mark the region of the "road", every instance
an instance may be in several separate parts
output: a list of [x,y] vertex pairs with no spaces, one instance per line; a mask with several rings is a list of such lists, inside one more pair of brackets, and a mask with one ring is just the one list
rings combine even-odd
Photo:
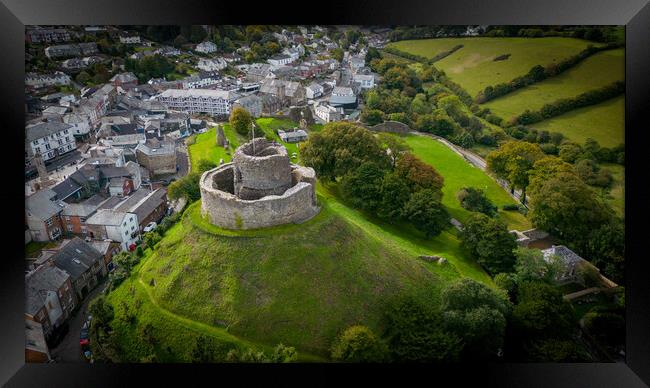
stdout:
[[106,276],[85,299],[80,307],[69,320],[69,330],[67,334],[55,348],[50,349],[51,356],[53,360],[58,363],[73,363],[86,362],[81,351],[79,343],[80,331],[88,315],[87,310],[89,302],[103,290],[107,284]]

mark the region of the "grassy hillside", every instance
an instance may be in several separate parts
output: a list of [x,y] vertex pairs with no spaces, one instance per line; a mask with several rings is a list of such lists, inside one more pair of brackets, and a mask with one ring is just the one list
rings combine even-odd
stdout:
[[531,127],[540,130],[545,130],[563,133],[567,139],[583,144],[587,138],[592,138],[598,141],[601,146],[612,147],[624,143],[625,121],[625,100],[624,96],[620,96],[595,105],[578,109],[572,111],[556,117],[531,125]]
[[[431,165],[444,177],[443,198],[443,203],[454,217],[463,222],[471,213],[461,207],[455,195],[462,187],[469,186],[483,189],[492,202],[500,208],[506,204],[512,204],[517,203],[506,191],[484,172],[465,161],[463,157],[457,154],[441,143],[430,137],[411,135],[404,138],[406,142],[412,148],[412,152]],[[505,211],[499,210],[500,214],[508,224],[510,228],[522,230],[530,228],[530,223],[521,213],[514,211]]]
[[[572,55],[576,54],[594,42],[576,39],[558,37],[538,38],[499,38],[477,37],[475,38],[452,38],[409,40],[390,43],[389,46],[404,51],[430,58],[441,52],[446,51],[459,44],[463,43],[464,47],[436,63],[436,67],[444,71],[454,81],[458,83],[463,87],[473,96],[488,86],[509,81],[514,78],[525,74],[535,65],[544,65],[557,62]],[[500,61],[493,61],[494,58],[504,54],[511,54],[508,59]]]
[[624,49],[617,49],[600,52],[586,59],[574,67],[559,75],[531,85],[481,105],[485,107],[490,108],[492,112],[505,119],[513,117],[520,114],[527,109],[538,110],[544,105],[560,99],[574,97],[585,92],[608,85],[616,81],[623,80],[625,72]]
[[[187,210],[181,223],[174,227],[147,257],[136,275],[108,296],[116,307],[117,329],[128,360],[136,360],[154,351],[164,359],[166,345],[175,351],[199,333],[211,335],[220,342],[224,352],[233,347],[250,346],[268,349],[279,342],[296,347],[304,358],[313,360],[327,355],[330,344],[338,331],[350,325],[359,323],[381,330],[381,316],[386,303],[394,296],[405,293],[421,298],[437,298],[441,287],[450,279],[459,276],[453,264],[439,265],[422,262],[414,255],[431,253],[429,246],[419,247],[410,238],[387,240],[382,227],[373,226],[359,214],[344,218],[345,205],[321,196],[323,209],[319,215],[305,224],[284,226],[256,231],[226,233],[206,222],[200,215],[200,206],[197,202]],[[153,349],[138,337],[138,325],[150,322],[164,345]],[[122,323],[125,305],[137,314],[137,325]],[[186,349],[178,354],[180,358],[189,357]]]
[[[216,128],[211,128],[204,133],[196,135],[195,142],[188,147],[192,169],[194,171],[200,160],[205,159],[212,160],[217,164],[221,158],[226,162],[230,161],[232,157],[232,151],[230,156],[228,155],[225,149],[216,145]],[[239,146],[241,139],[230,126],[229,124],[224,124],[224,133],[229,141],[231,146],[231,150],[235,149]]]

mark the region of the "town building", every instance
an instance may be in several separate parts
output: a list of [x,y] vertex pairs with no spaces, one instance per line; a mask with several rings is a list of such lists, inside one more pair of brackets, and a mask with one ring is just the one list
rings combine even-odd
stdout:
[[314,99],[322,96],[324,92],[324,87],[321,85],[317,83],[314,82],[312,83],[306,87],[306,98],[310,99]]
[[69,319],[77,304],[77,298],[73,289],[72,280],[71,276],[65,271],[52,264],[53,263],[48,261],[40,265],[26,274],[25,281],[27,304],[27,313],[33,317],[38,315],[38,311],[44,308],[47,315],[47,320],[42,319],[37,322],[47,325],[45,335],[47,338],[51,332],[59,327]]
[[374,76],[371,74],[354,74],[353,77],[354,82],[358,83],[362,89],[370,89],[374,87],[375,86],[374,81]]
[[299,82],[274,79],[270,79],[266,78],[261,84],[259,93],[271,95],[277,97],[286,105],[302,105],[305,101],[305,88],[298,83]]
[[329,100],[330,105],[334,107],[342,107],[345,109],[352,109],[357,107],[357,99],[356,95],[352,89],[349,87],[336,86],[333,90]]
[[195,50],[195,51],[203,53],[212,53],[217,51],[218,49],[217,45],[214,43],[209,41],[205,41],[196,45]]
[[190,113],[205,113],[216,116],[224,116],[229,115],[233,104],[239,96],[235,92],[212,89],[191,89],[187,90],[169,89],[157,96],[157,99],[165,105],[168,110],[175,111],[180,111]]
[[55,240],[62,236],[63,230],[60,214],[66,205],[64,202],[56,199],[57,194],[51,189],[42,189],[26,198],[25,208],[26,216],[26,222],[33,240],[41,242],[46,241]]
[[30,43],[51,43],[66,42],[70,40],[72,36],[68,30],[59,28],[54,29],[48,28],[34,28],[26,31],[26,40]]
[[93,239],[105,240],[109,239],[120,244],[120,248],[125,251],[134,249],[136,244],[139,239],[139,226],[136,214],[117,211],[110,209],[100,209],[94,215],[87,219],[86,223],[88,227],[88,236]]
[[165,140],[166,141],[160,141],[157,139],[148,139],[147,141],[138,145],[135,149],[136,157],[139,164],[148,171],[150,176],[152,176],[176,173],[177,161],[175,146],[174,142]]
[[26,145],[27,157],[30,158],[39,155],[46,161],[74,150],[76,149],[76,142],[71,131],[72,126],[68,124],[55,122],[43,122],[26,128]]
[[43,363],[50,362],[51,358],[48,346],[43,331],[43,325],[26,317],[25,322],[25,362],[30,363]]
[[40,88],[52,86],[57,86],[68,85],[72,82],[70,76],[64,73],[58,71],[51,74],[26,73],[25,84],[29,86],[36,88]]
[[124,34],[120,34],[119,39],[120,43],[125,44],[139,44],[141,43],[141,39],[139,35],[135,34],[123,33]]
[[159,188],[154,191],[143,188],[135,192],[123,201],[114,207],[114,210],[124,212],[136,214],[139,226],[139,230],[141,234],[145,226],[152,222],[158,223],[165,215],[167,208],[167,199],[166,194],[167,192],[165,188]]
[[326,123],[337,121],[341,120],[344,116],[344,112],[342,107],[334,107],[326,103],[321,103],[314,108],[315,114],[318,117]]
[[93,42],[85,43],[72,44],[49,46],[44,51],[46,56],[51,59],[55,58],[66,57],[72,57],[85,56],[92,55],[98,53],[97,43]]
[[222,70],[226,68],[228,64],[223,58],[200,58],[197,65],[197,68],[204,71],[210,71],[208,72]]
[[294,143],[301,142],[307,140],[308,136],[307,132],[302,129],[294,129],[289,131],[279,130],[277,132],[282,141],[289,143]]
[[63,241],[58,249],[48,260],[58,268],[66,272],[70,277],[70,282],[78,300],[82,300],[94,289],[101,279],[107,274],[102,255],[88,243],[78,237],[71,238],[73,239]]
[[125,90],[136,87],[138,84],[138,80],[136,76],[131,72],[117,74],[110,79],[111,84],[115,87],[120,87]]
[[283,66],[288,64],[294,61],[296,59],[286,54],[277,54],[272,56],[266,61],[272,66],[275,67]]
[[271,65],[264,63],[253,63],[247,67],[246,74],[246,80],[252,82],[259,82],[268,77],[271,71]]

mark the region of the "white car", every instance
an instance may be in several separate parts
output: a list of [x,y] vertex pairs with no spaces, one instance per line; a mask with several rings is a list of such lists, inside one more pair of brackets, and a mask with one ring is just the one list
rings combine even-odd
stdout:
[[155,222],[150,222],[150,223],[146,225],[143,229],[144,232],[149,232],[153,230],[157,227],[157,223]]

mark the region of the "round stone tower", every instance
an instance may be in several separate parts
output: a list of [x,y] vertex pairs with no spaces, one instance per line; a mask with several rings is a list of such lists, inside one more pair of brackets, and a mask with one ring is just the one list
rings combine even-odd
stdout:
[[285,147],[275,142],[271,142],[263,138],[258,138],[241,146],[236,150],[231,163],[227,163],[206,172],[201,177],[200,182],[202,213],[208,217],[211,223],[221,227],[233,229],[251,229],[291,223],[301,223],[315,216],[320,210],[317,204],[315,191],[316,179],[315,172],[312,168],[291,164]]
[[257,138],[243,145],[237,149],[233,157],[234,169],[234,187],[235,195],[242,199],[253,200],[269,195],[280,195],[291,187],[291,167],[286,148],[279,144],[270,142],[264,138]]

